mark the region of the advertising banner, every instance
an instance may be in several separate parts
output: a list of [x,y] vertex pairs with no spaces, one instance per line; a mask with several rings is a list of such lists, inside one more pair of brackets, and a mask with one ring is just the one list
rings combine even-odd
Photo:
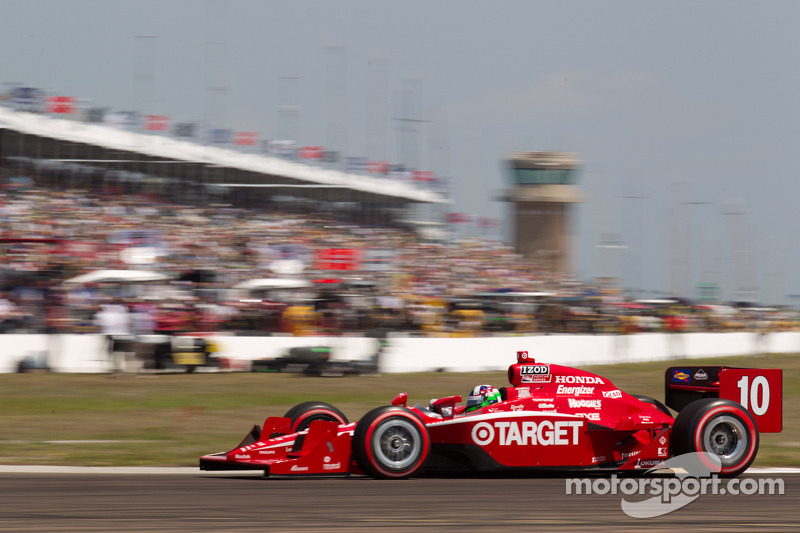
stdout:
[[329,248],[327,249],[317,249],[315,252],[313,268],[320,270],[328,270],[349,271],[360,270],[361,259],[359,250],[346,248]]

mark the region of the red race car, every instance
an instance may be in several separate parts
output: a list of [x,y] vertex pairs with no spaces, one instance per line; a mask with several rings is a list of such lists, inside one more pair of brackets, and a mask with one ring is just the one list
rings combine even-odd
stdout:
[[717,456],[720,464],[708,466],[724,476],[737,476],[747,469],[756,457],[760,432],[779,432],[782,428],[782,371],[778,369],[749,369],[718,366],[684,366],[668,368],[665,374],[666,405],[678,412],[675,418],[664,404],[652,398],[622,392],[607,379],[585,371],[555,364],[537,363],[522,350],[508,370],[510,386],[497,389],[484,384],[473,389],[465,406],[460,395],[431,400],[429,406],[407,406],[407,393],[397,395],[391,405],[376,408],[352,424],[340,410],[327,403],[312,401],[297,405],[281,417],[267,417],[263,429],[256,425],[234,450],[201,456],[201,470],[257,469],[274,476],[365,474],[376,478],[395,479],[421,474],[431,475],[464,472],[573,471],[646,471],[658,466],[672,456],[701,451],[700,457]]

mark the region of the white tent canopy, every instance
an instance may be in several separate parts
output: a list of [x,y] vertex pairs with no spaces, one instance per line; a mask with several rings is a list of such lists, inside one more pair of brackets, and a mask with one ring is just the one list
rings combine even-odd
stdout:
[[288,289],[301,289],[311,287],[313,284],[307,280],[291,278],[260,278],[248,280],[237,284],[232,288],[238,289],[253,290]]
[[172,279],[168,275],[158,272],[142,270],[97,270],[68,279],[62,283],[69,284],[112,283],[154,282]]

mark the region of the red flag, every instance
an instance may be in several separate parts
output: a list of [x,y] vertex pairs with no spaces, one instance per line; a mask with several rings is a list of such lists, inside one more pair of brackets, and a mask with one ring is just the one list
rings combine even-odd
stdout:
[[154,131],[164,131],[168,130],[169,124],[169,117],[162,115],[146,115],[146,122],[145,126],[147,130]]
[[451,224],[466,223],[470,222],[470,215],[461,213],[447,213],[447,222]]
[[434,181],[434,172],[430,171],[425,171],[417,170],[413,172],[412,177],[413,181],[424,182],[430,182]]
[[242,132],[236,132],[234,139],[234,144],[242,146],[253,146],[257,144],[258,140],[258,133],[256,132],[240,131]]
[[58,96],[48,97],[47,100],[46,110],[50,113],[63,114],[70,114],[74,113],[74,97]]
[[389,170],[389,163],[385,161],[369,161],[367,164],[367,172],[375,174],[388,174]]
[[322,159],[324,152],[323,147],[319,146],[303,146],[297,149],[297,156],[304,159]]

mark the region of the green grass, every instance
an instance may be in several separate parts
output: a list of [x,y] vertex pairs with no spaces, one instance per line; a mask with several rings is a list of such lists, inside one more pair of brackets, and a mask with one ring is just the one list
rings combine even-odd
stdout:
[[[255,423],[261,424],[267,416],[281,416],[294,405],[307,400],[322,400],[337,406],[353,421],[374,407],[388,404],[397,392],[409,392],[409,403],[426,403],[432,397],[467,393],[477,383],[507,384],[505,372],[476,373],[424,373],[338,378],[321,378],[292,374],[242,373],[152,374],[136,376],[33,374],[0,374],[0,464],[34,464],[102,466],[196,466],[199,455],[231,449]],[[720,364],[783,369],[784,432],[776,434],[763,434],[756,466],[800,466],[800,356],[789,355],[690,360],[692,365]],[[680,361],[583,367],[608,378],[626,392],[644,394],[663,400],[663,369]]]

